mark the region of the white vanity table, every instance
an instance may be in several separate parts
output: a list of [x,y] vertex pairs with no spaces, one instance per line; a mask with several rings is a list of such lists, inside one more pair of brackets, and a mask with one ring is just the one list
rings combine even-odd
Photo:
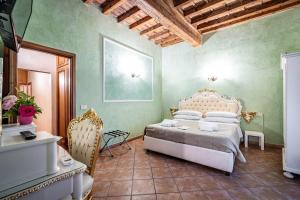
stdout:
[[60,138],[52,135],[46,132],[38,132],[36,139],[27,141],[24,140],[21,135],[15,134],[3,134],[1,139],[2,143],[0,147],[0,199],[11,199],[50,200],[61,199],[71,194],[74,199],[82,199],[82,185],[83,179],[82,175],[86,168],[85,164],[75,161],[72,165],[66,166],[62,165],[59,158],[69,153],[56,144]]

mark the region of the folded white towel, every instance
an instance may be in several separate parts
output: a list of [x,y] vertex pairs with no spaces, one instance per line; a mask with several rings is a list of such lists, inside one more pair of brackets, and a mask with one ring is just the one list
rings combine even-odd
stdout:
[[166,127],[176,127],[176,126],[178,123],[179,122],[175,120],[165,119],[161,122],[161,124],[159,125]]
[[209,122],[200,121],[199,124],[199,126],[200,130],[207,131],[211,132],[219,130],[219,127],[217,123]]

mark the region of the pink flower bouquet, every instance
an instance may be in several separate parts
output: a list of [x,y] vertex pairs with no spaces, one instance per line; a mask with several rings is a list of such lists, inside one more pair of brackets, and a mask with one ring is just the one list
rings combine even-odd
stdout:
[[33,96],[30,96],[23,92],[19,91],[18,92],[18,96],[10,95],[3,98],[2,107],[2,108],[4,112],[3,117],[11,117],[18,116],[20,124],[26,124],[31,123],[33,118],[36,118],[36,114],[42,113],[42,111],[40,107],[35,103],[35,100]]
[[15,104],[17,100],[17,97],[14,95],[10,95],[3,98],[3,105],[2,103],[3,110],[7,111],[11,109]]

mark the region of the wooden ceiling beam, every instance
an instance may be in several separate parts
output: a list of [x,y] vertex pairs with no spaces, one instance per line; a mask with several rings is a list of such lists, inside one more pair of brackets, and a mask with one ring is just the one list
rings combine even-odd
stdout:
[[175,7],[178,8],[182,7],[189,4],[193,2],[193,0],[173,0],[174,4]]
[[110,14],[112,11],[119,7],[127,1],[128,0],[108,0],[106,1],[101,5],[102,9],[102,13],[106,15]]
[[132,0],[137,6],[149,15],[153,17],[157,21],[172,32],[176,33],[179,37],[188,42],[193,46],[197,46],[201,44],[201,35],[195,28],[192,24],[190,24],[174,6],[171,0]]
[[153,18],[149,16],[147,16],[135,22],[128,27],[131,29],[135,29],[141,26],[142,26],[147,23]]
[[[167,37],[165,37],[158,39],[154,41],[156,45],[160,45],[165,39],[169,37],[168,35]],[[171,36],[171,35],[170,34],[170,36]]]
[[154,42],[157,44],[162,44],[173,40],[179,38],[177,35],[173,34],[172,34],[167,37],[159,39]]
[[117,20],[119,23],[130,17],[140,11],[140,9],[136,6],[133,7],[124,13],[118,16],[117,19]]
[[229,5],[222,7],[218,9],[213,10],[198,16],[191,18],[191,22],[193,25],[197,25],[202,23],[216,19],[221,17],[235,13],[245,9],[245,7],[255,6],[262,3],[262,0],[246,0],[242,1],[237,1]]
[[176,44],[184,41],[180,38],[179,38],[166,42],[162,43],[161,46],[161,47],[165,47]]
[[156,33],[153,35],[149,36],[149,38],[147,39],[152,40],[156,38],[161,37],[168,35],[170,35],[170,31],[168,30],[164,30],[164,31]]
[[146,29],[140,32],[140,35],[143,35],[151,33],[159,28],[160,28],[163,26],[159,23]]
[[219,7],[225,6],[225,5],[234,1],[236,0],[212,0],[207,3],[200,2],[200,3],[195,6],[183,11],[183,15],[186,17],[191,17],[191,18],[196,16],[207,12],[213,9],[215,9]]
[[231,25],[240,23],[260,17],[268,15],[280,11],[292,8],[300,5],[300,0],[274,0],[262,4],[257,6],[252,7],[243,11],[227,16],[201,24],[198,25],[198,29],[202,32],[205,33],[209,32]]

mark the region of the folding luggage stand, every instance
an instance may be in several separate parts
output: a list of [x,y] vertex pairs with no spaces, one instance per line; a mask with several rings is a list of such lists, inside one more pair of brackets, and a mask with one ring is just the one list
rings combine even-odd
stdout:
[[[114,130],[116,131],[105,132],[103,136],[104,136],[103,139],[105,143],[103,147],[100,151],[100,153],[104,151],[107,148],[112,158],[114,156],[111,151],[109,146],[108,145],[110,141],[120,137],[124,138],[123,139],[123,141],[119,144],[121,145],[125,143],[128,147],[129,150],[131,150],[131,146],[127,143],[126,139],[129,137],[130,133],[128,132],[123,131],[119,130]],[[108,137],[108,139],[105,139],[105,137]]]

